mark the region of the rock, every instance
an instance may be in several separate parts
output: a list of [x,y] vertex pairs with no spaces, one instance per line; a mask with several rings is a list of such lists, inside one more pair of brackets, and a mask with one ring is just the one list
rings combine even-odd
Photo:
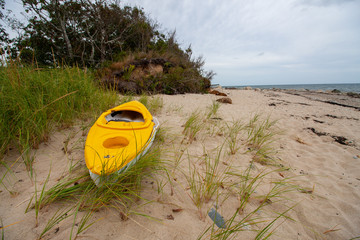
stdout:
[[253,90],[257,91],[261,91],[261,89],[260,88],[256,88]]
[[359,93],[349,92],[348,91],[347,96],[348,96],[356,98],[360,98],[360,94]]
[[337,89],[334,89],[330,92],[335,93],[341,93],[341,91]]
[[348,140],[348,139],[342,136],[331,136],[334,140],[340,144],[345,145],[350,145],[352,142]]
[[252,88],[248,86],[246,87],[244,87],[243,90],[252,90]]
[[232,104],[232,102],[231,98],[227,97],[225,97],[223,98],[217,99],[216,101],[221,103],[225,103]]
[[219,228],[226,228],[226,224],[224,218],[219,214],[221,213],[218,213],[216,209],[212,208],[209,212],[208,215],[214,222]]
[[228,95],[224,93],[217,90],[209,90],[209,93],[212,94],[220,96],[226,96]]

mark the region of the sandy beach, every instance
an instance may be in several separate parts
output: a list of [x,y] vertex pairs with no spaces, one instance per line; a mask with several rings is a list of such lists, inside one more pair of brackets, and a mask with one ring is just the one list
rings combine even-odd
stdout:
[[[141,195],[126,220],[116,209],[109,206],[93,213],[91,221],[95,223],[75,237],[79,239],[209,239],[221,231],[232,228],[237,221],[239,230],[227,239],[254,239],[262,229],[276,219],[264,236],[258,236],[259,240],[272,233],[269,239],[360,239],[360,99],[341,94],[290,90],[244,90],[220,89],[232,99],[232,104],[221,103],[216,113],[208,114],[214,101],[222,97],[210,94],[160,95],[154,96],[163,100],[163,106],[155,115],[161,124],[158,143],[162,151],[161,157],[167,162],[168,176],[156,176],[152,179],[144,180]],[[35,224],[35,210],[26,211],[35,191],[40,191],[47,179],[46,188],[53,186],[69,173],[71,167],[86,168],[83,151],[87,132],[92,123],[88,120],[81,120],[81,124],[54,133],[47,142],[32,151],[34,158],[34,177],[32,181],[19,154],[13,149],[3,157],[10,171],[2,165],[0,175],[3,179],[0,188],[0,217],[4,239],[37,239],[57,210],[72,205],[66,201],[57,201],[39,210],[39,225]],[[198,174],[196,179],[206,178],[207,160],[218,162],[215,171],[216,187],[213,194],[197,203],[190,184],[192,174]],[[249,133],[254,118],[258,117],[258,123],[273,122],[271,139],[263,150],[269,162],[261,160],[262,152],[256,152],[254,145],[249,143]],[[41,239],[73,239],[83,212],[76,217],[72,216],[56,223]],[[193,139],[184,133],[185,122],[196,112],[200,119],[199,130]],[[225,229],[218,228],[207,214],[214,208],[227,221]],[[253,179],[257,176],[261,176],[248,192],[241,192],[246,172]],[[237,123],[241,127],[234,141],[229,141]],[[234,222],[228,222],[234,216]]]

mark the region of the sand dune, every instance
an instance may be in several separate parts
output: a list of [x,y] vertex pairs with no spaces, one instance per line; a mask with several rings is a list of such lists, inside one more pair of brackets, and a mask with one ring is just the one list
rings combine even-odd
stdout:
[[[132,213],[127,220],[122,220],[121,215],[116,210],[109,207],[94,213],[92,221],[97,221],[85,231],[78,235],[76,239],[197,239],[213,222],[207,214],[210,209],[217,207],[217,211],[228,221],[235,213],[238,222],[261,205],[264,197],[274,185],[274,182],[284,181],[295,186],[277,198],[270,200],[250,218],[245,220],[240,232],[231,239],[253,239],[257,235],[256,231],[265,226],[281,212],[286,212],[287,218],[281,216],[269,232],[274,231],[270,239],[352,239],[360,236],[360,111],[356,108],[359,100],[345,96],[341,96],[342,101],[354,107],[335,105],[314,97],[298,92],[275,91],[233,90],[223,90],[232,100],[233,104],[221,104],[216,116],[206,119],[206,113],[215,100],[221,97],[209,94],[163,95],[156,96],[163,99],[164,107],[156,115],[160,122],[164,140],[161,144],[162,157],[169,161],[170,183],[163,178],[165,186],[158,193],[156,183],[151,179],[144,181],[141,196],[153,201],[142,207],[139,199],[139,206],[134,206],[134,211],[143,213],[154,218],[150,219]],[[43,208],[39,213],[39,225],[35,226],[35,210],[24,213],[35,190],[35,180],[31,181],[19,155],[13,149],[5,157],[5,161],[12,171],[7,173],[0,188],[0,213],[5,239],[36,239],[59,207],[66,206],[67,202],[57,202]],[[89,122],[84,122],[77,126],[56,132],[47,143],[40,144],[39,149],[31,151],[35,158],[34,168],[37,190],[41,189],[50,173],[48,187],[52,186],[68,173],[73,163],[79,163],[78,167],[84,167],[83,149]],[[201,203],[201,207],[196,206],[187,178],[191,173],[188,168],[194,167],[199,173],[205,169],[204,158],[214,160],[219,156],[219,165],[216,173],[219,178],[227,171],[242,173],[250,166],[251,176],[267,173],[249,198],[243,211],[238,209],[242,197],[236,191],[240,185],[239,178],[235,176],[229,176],[223,184],[217,185],[216,194]],[[257,114],[261,120],[268,118],[276,123],[272,128],[273,133],[278,133],[272,137],[271,149],[272,165],[263,165],[258,162],[251,163],[256,157],[246,139],[246,132],[239,133],[235,154],[229,154],[228,130],[237,120],[245,126]],[[74,224],[74,217],[69,217],[54,226],[43,238],[48,239],[68,239]],[[196,110],[202,118],[201,129],[194,140],[187,138],[183,132],[185,122]],[[202,239],[210,239],[210,232],[206,232]],[[7,171],[3,166],[0,171],[2,177]],[[267,222],[254,223],[256,218]],[[71,151],[64,149],[64,141]],[[214,225],[214,234],[220,230]]]

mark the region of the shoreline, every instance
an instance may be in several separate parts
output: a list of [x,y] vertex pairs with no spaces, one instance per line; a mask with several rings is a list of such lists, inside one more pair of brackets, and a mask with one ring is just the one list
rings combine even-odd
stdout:
[[[276,89],[285,90],[290,90],[313,91],[325,92],[344,93],[351,93],[360,94],[360,83],[346,83],[342,84],[341,83],[337,84],[293,84],[271,85],[262,85],[228,86],[220,86],[226,89],[242,89],[246,88],[259,89],[278,90]],[[213,87],[218,87],[221,85],[219,84],[214,84]]]
[[214,89],[219,89],[220,91],[233,90],[246,90],[261,91],[268,92],[266,91],[280,92],[292,95],[299,96],[312,100],[340,106],[345,107],[353,108],[360,111],[360,93],[345,92],[335,91],[337,89],[330,91],[316,90],[294,89],[282,89],[278,88],[268,89],[264,89],[248,87],[239,88],[225,87],[215,87]]

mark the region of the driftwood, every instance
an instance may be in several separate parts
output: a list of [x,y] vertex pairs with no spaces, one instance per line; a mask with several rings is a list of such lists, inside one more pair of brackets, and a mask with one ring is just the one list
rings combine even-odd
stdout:
[[219,96],[226,96],[228,95],[224,93],[217,90],[209,90],[209,93],[212,94]]

